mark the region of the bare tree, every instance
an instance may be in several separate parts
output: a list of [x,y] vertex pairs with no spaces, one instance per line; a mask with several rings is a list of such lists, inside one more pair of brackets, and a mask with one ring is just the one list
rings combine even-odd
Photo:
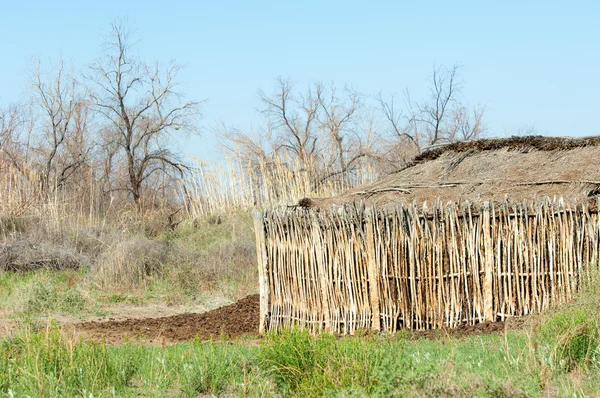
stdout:
[[486,133],[486,127],[483,121],[483,116],[486,109],[482,106],[478,106],[471,109],[463,105],[459,105],[452,112],[452,120],[448,129],[448,140],[452,142],[461,141],[466,141],[478,139]]
[[435,66],[430,80],[430,98],[417,106],[418,112],[415,121],[422,124],[427,135],[428,145],[434,145],[440,142],[445,142],[449,141],[448,124],[449,115],[452,105],[456,103],[456,97],[462,88],[462,81],[458,78],[459,65],[455,65],[449,68],[441,66]]
[[411,99],[409,91],[405,89],[404,96],[404,103],[407,108],[408,112],[404,113],[396,104],[396,95],[392,94],[386,99],[381,92],[376,97],[379,113],[383,116],[384,124],[388,127],[382,129],[381,140],[383,144],[380,156],[380,162],[383,168],[389,172],[396,170],[408,162],[415,154],[419,153],[421,148],[422,134],[417,116],[417,111]]
[[[271,132],[275,135],[274,152],[286,151],[296,158],[301,164],[305,170],[313,170],[315,157],[318,151],[317,146],[319,138],[316,132],[317,116],[319,109],[319,92],[315,93],[309,88],[307,96],[294,97],[292,83],[279,76],[275,93],[270,96],[259,90],[259,96],[263,106],[262,112],[268,120]],[[320,90],[321,88],[318,84],[315,89]]]
[[40,128],[35,149],[41,165],[42,189],[47,192],[54,188],[60,188],[73,177],[86,162],[93,147],[90,134],[88,130],[90,101],[84,96],[84,92],[74,77],[66,71],[64,61],[60,61],[55,75],[47,80],[42,74],[39,59],[32,73],[33,101],[41,112],[38,122]]
[[[218,135],[223,138],[225,149],[234,154],[236,158],[242,160],[243,165],[261,171],[252,175],[269,174],[269,168],[284,167],[295,176],[303,175],[305,181],[309,181],[313,188],[332,180],[343,181],[351,177],[372,154],[373,143],[371,131],[366,132],[363,115],[365,111],[362,95],[349,86],[339,90],[333,83],[325,84],[319,82],[311,83],[305,92],[299,92],[290,81],[280,77],[276,80],[275,91],[270,96],[259,90],[259,96],[262,106],[259,110],[265,117],[265,124],[261,129],[250,134],[222,126],[218,130]],[[261,186],[260,182],[256,180],[256,185]]]
[[419,148],[419,131],[415,123],[417,119],[413,109],[410,106],[412,104],[408,90],[404,92],[407,105],[409,105],[410,116],[405,116],[402,111],[397,109],[396,104],[396,95],[392,94],[387,100],[380,91],[376,98],[381,112],[391,128],[393,137],[403,142],[407,140],[417,148]]
[[28,157],[28,143],[33,127],[32,119],[26,106],[22,104],[15,104],[0,109],[0,169],[4,169],[10,165],[17,170],[23,171],[23,165],[27,163]]
[[[329,156],[330,162],[327,169],[333,170],[322,178],[329,178],[334,172],[343,175],[349,171],[359,159],[366,155],[362,147],[362,141],[360,136],[353,134],[351,126],[354,119],[361,105],[361,99],[359,94],[355,90],[348,87],[344,88],[345,99],[337,97],[337,89],[332,83],[328,90],[321,84],[316,84],[317,100],[321,111],[318,117],[321,129],[325,132],[326,136],[329,140],[330,154]],[[336,162],[339,167],[332,167]]]
[[99,112],[110,124],[113,137],[124,156],[127,173],[127,189],[137,206],[141,208],[143,191],[146,181],[156,174],[164,174],[170,179],[181,177],[188,168],[174,150],[173,141],[178,134],[196,132],[194,122],[200,111],[200,102],[184,101],[182,97],[176,90],[176,80],[180,67],[174,64],[163,69],[157,64],[148,64],[133,56],[130,34],[122,23],[114,23],[106,44],[106,55],[90,67],[92,72],[89,78],[94,89],[92,93],[95,104]]
[[[367,156],[369,148],[356,122],[364,109],[362,97],[357,91],[349,87],[339,91],[334,84],[325,84],[318,82],[310,84],[305,94],[294,93],[294,88],[290,81],[278,78],[275,94],[268,96],[260,92],[260,98],[264,106],[262,111],[267,120],[266,134],[259,139],[269,142],[273,153],[285,158],[286,155],[300,162],[301,170],[312,173],[316,184],[333,177],[342,178],[354,169],[363,157]],[[259,148],[265,145],[256,145],[256,140],[240,142],[238,134],[238,142],[247,148]]]
[[459,76],[460,68],[458,64],[451,67],[434,66],[432,74],[429,80],[429,97],[419,102],[413,101],[407,89],[404,94],[404,103],[407,109],[406,114],[397,108],[394,94],[387,99],[380,93],[377,99],[380,111],[392,132],[391,136],[396,137],[396,148],[406,150],[407,146],[415,146],[418,152],[429,146],[463,140],[477,139],[485,133],[485,126],[483,120],[485,108],[481,106],[470,109],[459,101],[459,97],[464,84]]

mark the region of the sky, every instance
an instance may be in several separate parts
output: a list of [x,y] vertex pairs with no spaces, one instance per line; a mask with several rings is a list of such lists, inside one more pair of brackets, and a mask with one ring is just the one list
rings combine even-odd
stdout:
[[125,18],[139,40],[137,50],[144,60],[166,62],[173,60],[185,67],[179,75],[180,89],[190,101],[206,100],[201,123],[202,135],[185,143],[185,152],[204,159],[219,159],[218,145],[212,129],[220,123],[246,131],[261,125],[257,90],[272,92],[277,76],[289,77],[301,91],[314,81],[332,82],[341,86],[348,84],[367,96],[382,93],[401,93],[408,87],[414,97],[424,96],[433,65],[462,65],[461,76],[465,84],[460,98],[467,104],[486,106],[485,120],[490,136],[507,136],[525,126],[535,126],[536,131],[544,135],[585,136],[600,134],[595,117],[600,105],[600,1],[363,1],[276,1],[184,1],[162,2],[120,0],[88,1],[1,1],[0,7],[0,106],[21,100],[28,94],[28,71],[34,58],[39,57],[43,67],[63,58],[81,69],[98,58],[111,23],[119,18]]

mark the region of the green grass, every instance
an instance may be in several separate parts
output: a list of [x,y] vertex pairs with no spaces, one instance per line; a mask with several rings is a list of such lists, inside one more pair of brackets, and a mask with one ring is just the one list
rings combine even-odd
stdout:
[[24,273],[0,272],[0,298],[1,308],[6,312],[15,316],[40,316],[55,313],[61,313],[79,316],[93,314],[99,311],[96,303],[89,299],[80,284],[84,276],[83,272],[70,270],[60,271],[39,270]]
[[114,346],[82,341],[74,341],[53,328],[34,334],[25,333],[0,342],[0,396],[196,396],[200,394],[238,396],[487,396],[492,397],[537,396],[552,392],[561,396],[586,396],[600,389],[599,364],[590,362],[577,368],[577,373],[558,368],[548,370],[539,359],[539,355],[526,332],[509,332],[505,335],[472,336],[464,339],[448,338],[437,340],[407,340],[401,337],[361,336],[339,339],[325,334],[315,338],[302,331],[291,331],[278,335],[268,336],[257,345],[243,340],[206,342],[194,341],[163,347],[128,344]]
[[115,347],[89,342],[73,342],[54,328],[35,334],[26,334],[0,343],[0,396],[110,396],[163,396],[168,395],[197,396],[200,392],[218,394],[228,389],[243,391],[245,363],[254,359],[254,352],[242,344],[233,345],[195,341],[164,348],[130,344]]

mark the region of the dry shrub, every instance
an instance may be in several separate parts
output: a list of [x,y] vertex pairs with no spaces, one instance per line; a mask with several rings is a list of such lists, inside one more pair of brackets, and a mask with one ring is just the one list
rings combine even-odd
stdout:
[[116,227],[108,227],[100,225],[92,225],[90,226],[76,226],[68,235],[68,237],[63,244],[71,246],[78,252],[84,254],[91,259],[94,260],[100,256],[105,249],[114,245],[123,239],[123,235]]
[[5,216],[0,218],[0,232],[4,235],[18,233],[22,233],[39,227],[40,218],[35,216]]
[[256,247],[254,242],[236,238],[219,243],[219,244],[208,249],[204,256],[204,268],[208,270],[214,280],[220,279],[224,276],[235,278],[248,267],[251,267],[253,271],[256,267]]
[[13,240],[8,241],[0,245],[0,271],[30,271],[40,269],[51,269],[56,270],[77,269],[87,261],[85,257],[77,254],[68,247],[57,245],[47,242],[35,243],[26,239]]
[[174,255],[174,251],[171,245],[164,242],[154,241],[141,236],[134,236],[116,245],[105,250],[99,257],[93,268],[93,276],[97,283],[104,287],[109,286],[135,286],[145,284],[149,277],[162,276],[165,269],[170,263]]
[[177,261],[169,269],[168,277],[190,298],[195,299],[205,293],[218,291],[222,295],[231,299],[238,299],[256,292],[257,278],[256,253],[255,245],[253,241],[240,238],[235,238],[219,241],[207,248],[198,250],[191,247],[177,246]]

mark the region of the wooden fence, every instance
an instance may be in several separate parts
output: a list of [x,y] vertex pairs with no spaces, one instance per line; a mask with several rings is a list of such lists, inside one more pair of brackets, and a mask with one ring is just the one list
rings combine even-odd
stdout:
[[280,209],[255,214],[259,266],[261,309],[260,331],[276,330],[293,325],[308,328],[313,332],[326,331],[350,335],[358,329],[393,332],[400,328],[420,330],[497,320],[539,312],[554,304],[569,300],[578,288],[582,278],[589,277],[592,268],[598,265],[600,229],[597,203],[566,203],[561,199],[539,199],[524,203],[445,204],[437,203],[430,209],[407,204],[391,209],[365,209],[358,206],[326,210]]

